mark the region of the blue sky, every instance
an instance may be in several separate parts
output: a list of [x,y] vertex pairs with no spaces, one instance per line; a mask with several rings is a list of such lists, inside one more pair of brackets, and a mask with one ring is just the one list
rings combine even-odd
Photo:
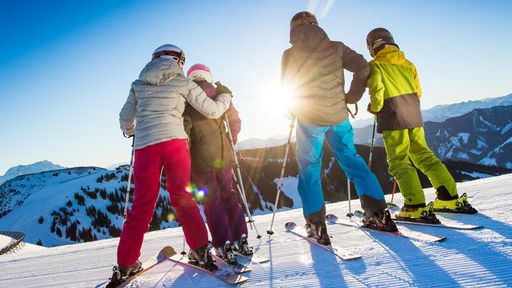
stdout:
[[[150,58],[152,51],[161,44],[170,43],[180,46],[187,54],[186,68],[197,62],[210,66],[215,79],[221,81],[233,90],[235,106],[239,109],[243,123],[241,140],[253,137],[263,138],[287,134],[288,125],[277,90],[282,52],[289,47],[289,20],[298,11],[309,10],[317,14],[319,21],[332,40],[341,41],[370,59],[365,46],[365,35],[373,28],[382,26],[389,29],[408,58],[417,65],[423,90],[422,107],[507,95],[512,92],[510,68],[512,64],[510,31],[512,23],[509,13],[512,9],[512,1],[336,1],[261,0],[251,1],[27,1],[4,4],[0,13],[0,118],[0,176],[12,166],[46,160],[69,167],[90,165],[105,166],[130,160],[130,141],[123,138],[118,126],[118,113],[126,98],[130,85]],[[366,94],[360,105],[365,108],[369,98]],[[360,118],[369,117],[362,112]]]

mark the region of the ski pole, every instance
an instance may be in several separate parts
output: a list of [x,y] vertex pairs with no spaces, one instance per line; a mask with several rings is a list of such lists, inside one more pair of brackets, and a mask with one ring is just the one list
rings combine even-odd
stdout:
[[185,242],[186,244],[185,240],[186,240],[184,236],[183,239],[183,245],[181,253],[181,255],[186,255],[185,248]]
[[[244,204],[245,205],[247,206],[248,205],[244,203],[248,203],[247,200],[246,196],[243,194],[245,194],[245,190],[241,190],[244,188],[241,188],[240,184],[239,184],[237,175],[233,169],[232,170],[232,175],[234,179],[237,190]],[[254,226],[255,227],[254,221],[249,220],[248,222],[250,225],[251,230],[256,229],[252,227]],[[258,236],[260,236],[259,234]],[[258,238],[259,240],[259,237]]]
[[123,225],[126,220],[128,209],[129,196],[131,189],[131,180],[133,172],[133,166],[135,159],[134,153],[135,151],[134,146],[134,142],[135,138],[132,134],[132,136],[127,136],[127,135],[123,133],[123,135],[127,138],[133,137],[132,142],[131,157],[129,171],[127,188],[126,189],[125,204],[123,218]]
[[240,166],[238,161],[238,157],[235,150],[234,144],[233,137],[229,123],[229,120],[227,114],[225,114],[225,123],[227,130],[232,150],[234,160],[238,178],[238,183],[239,191],[241,198],[246,210],[251,228],[253,227],[256,232],[258,240],[262,237],[259,233],[255,224],[248,206],[248,203],[246,198]]
[[350,218],[355,215],[352,213],[351,204],[351,187],[350,180],[347,175],[347,190],[348,198],[349,212],[346,216]]
[[282,167],[281,168],[281,172],[277,187],[277,192],[271,223],[269,230],[267,230],[267,234],[272,235],[275,233],[272,230],[274,222],[275,214],[276,214],[277,206],[283,183],[282,181],[284,176],[285,169],[288,157],[289,149],[291,142],[292,133],[294,126],[294,125],[296,118],[297,117],[293,116],[291,121],[289,135],[285,150],[285,154]]
[[390,202],[391,204],[395,204],[393,202],[395,192],[396,192],[397,183],[396,179],[394,179],[393,190],[392,189],[392,194]]

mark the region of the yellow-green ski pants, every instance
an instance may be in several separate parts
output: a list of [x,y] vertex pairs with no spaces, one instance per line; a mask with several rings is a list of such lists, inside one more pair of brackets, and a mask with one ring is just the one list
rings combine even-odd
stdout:
[[387,155],[387,161],[389,166],[388,171],[396,180],[398,184],[406,205],[410,205],[425,204],[425,198],[416,169],[411,163],[411,159],[414,165],[426,175],[435,189],[443,185],[453,197],[458,195],[455,181],[445,166],[434,154],[427,145],[423,127],[418,128],[398,130],[389,130],[382,133]]

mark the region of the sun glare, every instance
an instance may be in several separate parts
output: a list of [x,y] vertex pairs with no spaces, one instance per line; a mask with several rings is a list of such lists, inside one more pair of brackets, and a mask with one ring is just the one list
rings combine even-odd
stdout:
[[271,107],[277,112],[283,115],[287,115],[289,111],[293,109],[295,92],[292,88],[286,85],[277,82],[272,84],[269,88],[269,93],[267,93],[265,98],[272,103]]

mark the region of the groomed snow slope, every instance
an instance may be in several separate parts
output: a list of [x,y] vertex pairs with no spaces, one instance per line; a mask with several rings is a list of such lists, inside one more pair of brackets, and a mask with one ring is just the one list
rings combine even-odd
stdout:
[[[364,255],[360,260],[340,261],[331,254],[310,244],[304,240],[285,232],[284,222],[293,221],[304,224],[300,208],[276,214],[275,233],[270,239],[265,233],[269,226],[272,215],[255,216],[259,231],[263,236],[260,242],[251,234],[250,239],[258,254],[271,258],[271,262],[259,265],[251,264],[252,272],[246,274],[250,279],[243,287],[489,287],[512,287],[512,208],[510,197],[512,182],[512,174],[497,177],[478,180],[459,184],[460,193],[467,192],[471,201],[482,213],[472,216],[443,214],[440,218],[449,218],[465,223],[485,225],[483,229],[467,231],[414,226],[407,226],[411,229],[448,237],[443,243],[425,243],[337,225],[328,227],[337,245]],[[0,277],[0,287],[93,287],[111,276],[111,268],[115,261],[118,238],[89,243],[63,246],[36,251],[21,250],[16,253],[0,256],[0,266],[2,270]],[[224,283],[207,275],[165,261],[141,276],[131,287],[225,287]],[[141,256],[142,261],[155,254],[163,245],[172,245],[180,252],[183,241],[181,228],[147,233]],[[346,202],[327,205],[328,212],[341,216],[347,213],[348,206]],[[427,189],[427,199],[434,199],[433,189]],[[353,201],[353,209],[359,209],[358,201]],[[401,204],[403,200],[398,195],[396,203]]]

